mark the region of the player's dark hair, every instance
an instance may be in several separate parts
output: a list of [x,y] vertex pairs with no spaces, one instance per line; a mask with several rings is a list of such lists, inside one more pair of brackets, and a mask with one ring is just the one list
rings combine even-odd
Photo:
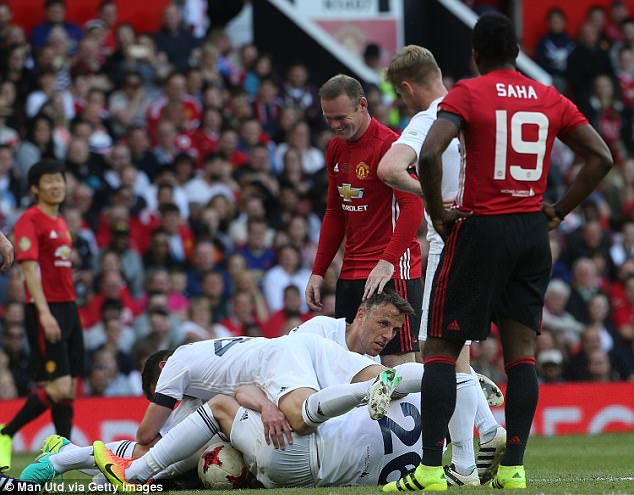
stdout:
[[167,360],[174,351],[168,350],[160,350],[149,356],[145,362],[142,372],[142,388],[144,395],[149,401],[153,400],[153,394],[151,390],[152,386],[155,386],[161,373],[160,363]]
[[385,288],[382,293],[376,293],[361,303],[360,306],[370,311],[373,307],[392,304],[399,312],[399,313],[411,317],[415,315],[415,311],[409,302],[401,296],[394,290],[390,288]]
[[360,82],[354,78],[343,74],[339,74],[332,77],[322,85],[319,91],[320,98],[328,101],[333,100],[343,94],[347,95],[354,105],[358,105],[360,98],[365,96],[363,88]]
[[57,160],[46,158],[37,162],[29,169],[27,178],[29,187],[34,186],[38,186],[40,181],[41,177],[47,174],[55,174],[60,173],[64,177],[65,168],[63,163]]
[[475,26],[472,35],[472,43],[473,49],[484,63],[490,66],[496,66],[510,64],[514,64],[516,58],[519,52],[517,37],[512,21],[507,17],[498,13],[486,13],[480,17]]

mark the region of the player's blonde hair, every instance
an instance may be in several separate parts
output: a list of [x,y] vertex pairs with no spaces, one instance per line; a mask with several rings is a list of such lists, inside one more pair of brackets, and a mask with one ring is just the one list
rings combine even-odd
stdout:
[[386,72],[386,79],[392,84],[397,87],[404,81],[408,81],[419,84],[424,85],[441,76],[441,71],[431,51],[423,47],[416,45],[407,45],[399,50],[391,62]]

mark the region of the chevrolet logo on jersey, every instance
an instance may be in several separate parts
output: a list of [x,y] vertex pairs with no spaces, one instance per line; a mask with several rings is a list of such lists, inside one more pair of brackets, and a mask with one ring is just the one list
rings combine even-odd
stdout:
[[338,189],[340,195],[343,199],[344,202],[351,202],[353,198],[356,199],[362,198],[364,193],[364,188],[357,188],[351,187],[351,184],[347,183],[343,183]]

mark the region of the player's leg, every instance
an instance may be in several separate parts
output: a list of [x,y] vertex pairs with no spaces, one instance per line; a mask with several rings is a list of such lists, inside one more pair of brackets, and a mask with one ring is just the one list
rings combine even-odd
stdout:
[[536,335],[540,330],[545,290],[549,280],[552,262],[548,234],[547,221],[544,215],[537,212],[529,214],[512,216],[505,225],[508,246],[516,255],[515,267],[496,308],[496,314],[499,325],[506,372],[508,377],[505,410],[507,433],[507,445],[496,476],[493,481],[493,486],[499,488],[524,488],[526,484],[523,462],[523,458],[538,399],[538,382],[535,364]]
[[[43,484],[51,480],[56,476],[72,470],[90,469],[96,467],[94,458],[92,445],[83,447],[73,444],[63,437],[56,436],[62,440],[62,445],[57,449],[43,453],[32,463],[27,466],[21,473],[20,478]],[[138,456],[137,442],[125,440],[106,443],[107,448],[123,459],[131,459],[136,451]]]
[[500,291],[496,286],[507,276],[510,269],[502,261],[505,257],[503,237],[482,221],[482,217],[473,217],[455,224],[446,243],[439,266],[435,273],[429,307],[428,337],[424,350],[425,371],[421,386],[423,456],[421,464],[413,473],[396,482],[385,486],[384,491],[400,491],[412,489],[446,489],[447,485],[442,466],[443,447],[448,428],[448,423],[454,411],[456,399],[456,360],[466,340],[483,339],[488,335],[490,319]]
[[169,466],[192,455],[205,445],[213,436],[219,434],[220,426],[214,417],[209,403],[205,403],[173,428],[162,438],[143,456],[131,462],[123,460],[115,455],[100,441],[93,444],[96,464],[109,481],[119,488],[123,488],[130,484],[144,483],[151,477],[165,469]]
[[388,367],[394,367],[400,364],[410,362],[415,362],[418,349],[418,337],[422,316],[423,288],[422,280],[418,278],[409,280],[397,280],[393,279],[388,282],[387,286],[394,288],[397,293],[407,300],[411,304],[415,311],[415,315],[411,316],[407,315],[402,329],[385,347],[380,354],[382,364]]
[[[487,483],[496,473],[499,464],[506,447],[506,430],[496,420],[491,411],[489,402],[483,388],[482,393],[478,395],[478,401],[475,418],[475,426],[478,431],[479,437],[479,446],[476,463],[481,484]],[[470,367],[472,377],[473,375],[476,380],[489,380],[488,378],[478,374]],[[497,393],[501,396],[501,391]]]
[[62,330],[62,337],[69,367],[69,373],[73,379],[68,389],[60,392],[59,401],[57,398],[51,408],[51,414],[57,435],[70,439],[74,409],[74,400],[76,385],[76,378],[85,375],[84,371],[85,355],[83,339],[83,332],[77,308],[74,302],[51,305],[51,310]]
[[469,346],[464,345],[456,362],[456,406],[448,425],[451,440],[452,454],[451,464],[445,467],[445,472],[448,484],[456,486],[469,485],[479,485],[480,482],[476,468],[473,444],[473,434],[474,420],[477,408],[478,394],[482,395],[478,382],[470,373],[469,358]]
[[[10,422],[0,430],[0,466],[11,466],[11,459],[12,437],[25,425],[38,417],[47,410],[69,396],[72,385],[69,356],[65,341],[61,340],[55,343],[47,342],[42,333],[36,308],[33,304],[26,304],[25,309],[25,326],[31,350],[31,368],[34,374],[34,381],[45,384],[45,386],[36,388]],[[57,319],[58,305],[52,303],[49,308]]]

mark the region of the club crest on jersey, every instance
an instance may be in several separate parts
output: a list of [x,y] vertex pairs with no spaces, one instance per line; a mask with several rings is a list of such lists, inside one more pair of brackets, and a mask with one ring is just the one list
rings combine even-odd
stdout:
[[355,170],[357,178],[361,180],[366,179],[370,174],[370,167],[364,162],[359,162],[361,163],[357,164]]
[[31,242],[27,237],[23,237],[19,240],[18,245],[21,251],[27,251],[31,246]]
[[344,183],[340,186],[338,186],[339,195],[340,195],[344,202],[350,202],[354,199],[358,199],[363,197],[364,192],[364,188],[359,188],[351,187],[351,184],[347,183]]

